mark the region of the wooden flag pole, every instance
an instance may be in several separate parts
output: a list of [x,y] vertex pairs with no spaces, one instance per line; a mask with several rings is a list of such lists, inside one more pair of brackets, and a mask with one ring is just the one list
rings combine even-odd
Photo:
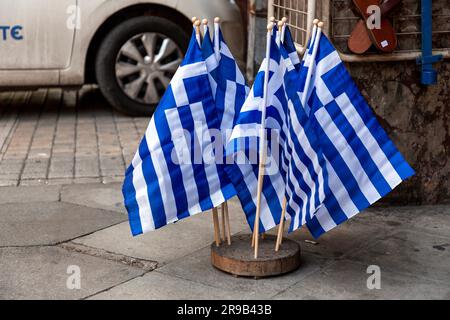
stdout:
[[217,62],[218,61],[220,60],[220,41],[219,37],[220,29],[220,19],[219,17],[215,17],[214,22],[214,51]]
[[278,23],[278,30],[276,40],[277,45],[280,47],[281,43],[281,41],[282,29],[284,24],[282,20],[281,19]]
[[282,24],[281,35],[281,43],[284,43],[285,35],[286,26],[288,19],[285,17],[284,16],[281,20]]
[[255,244],[254,251],[254,258],[257,259],[258,257],[259,243],[259,223],[261,207],[261,197],[264,177],[265,169],[266,155],[267,157],[266,148],[266,134],[265,130],[266,114],[266,109],[268,101],[268,88],[270,65],[270,56],[271,36],[274,25],[272,22],[267,25],[266,62],[264,78],[264,97],[263,102],[261,119],[260,138],[259,142],[260,144],[260,149],[259,151],[260,155],[258,179],[257,200],[256,214],[255,218],[253,234]]
[[206,18],[202,20],[203,30],[203,37],[205,36],[207,31],[208,31],[208,21]]
[[[212,209],[213,222],[214,228],[214,237],[216,245],[216,246],[220,246],[221,242],[221,235],[220,231],[219,218],[218,210],[216,207]],[[199,44],[200,46],[201,44],[201,36],[200,25],[203,24],[203,33],[205,34],[207,30],[208,19],[204,19],[203,18],[202,23],[195,17],[193,17],[192,20],[195,18],[194,27],[195,25],[196,33],[196,37]]]
[[194,23],[194,25],[196,32],[196,39],[200,47],[201,47],[201,36],[200,27],[201,23],[200,20],[197,19]]
[[220,232],[219,219],[218,214],[218,210],[217,208],[213,208],[212,211],[213,220],[214,228],[214,235],[216,246],[220,246],[221,242],[220,237],[221,239]]
[[287,202],[286,198],[283,199],[281,218],[280,219],[280,220],[277,237],[275,251],[278,252],[279,250],[279,248],[282,242],[282,238],[284,229],[284,223],[286,210]]
[[226,238],[226,222],[225,207],[225,203],[222,203],[221,208],[222,227],[221,240],[225,242]]
[[[222,223],[222,227],[221,240],[224,241],[226,240],[229,245],[231,244],[231,233],[227,200],[221,205]],[[219,42],[220,18],[215,16],[214,23],[214,48],[216,59],[219,55],[220,46]],[[206,34],[207,30],[208,20],[203,18],[202,22],[204,35]]]
[[[226,202],[222,205],[224,209],[225,219],[224,225],[225,223],[224,234],[226,229],[226,236],[228,245],[231,245],[231,230],[229,217],[228,204],[227,202]],[[225,235],[224,236],[225,238]]]
[[[284,223],[286,207],[286,198],[283,199],[282,210],[277,235],[275,251],[277,252],[279,249],[280,244],[281,246],[283,232],[284,228]],[[284,17],[279,21],[278,26],[279,26],[280,38],[279,42],[280,44],[284,42],[285,35],[285,31],[287,20],[286,16]]]

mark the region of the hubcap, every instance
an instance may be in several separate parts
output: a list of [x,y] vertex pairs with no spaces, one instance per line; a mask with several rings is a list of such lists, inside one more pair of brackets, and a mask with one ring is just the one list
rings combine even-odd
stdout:
[[124,93],[130,98],[138,102],[148,104],[157,104],[167,88],[171,79],[182,61],[183,53],[177,44],[171,39],[161,34],[155,33],[143,33],[135,36],[126,42],[120,49],[116,59],[116,64],[115,71],[117,80]]

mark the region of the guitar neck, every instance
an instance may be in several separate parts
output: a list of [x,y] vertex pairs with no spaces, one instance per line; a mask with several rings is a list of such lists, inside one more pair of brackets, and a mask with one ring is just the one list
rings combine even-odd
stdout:
[[396,8],[401,2],[401,0],[389,0],[387,1],[386,1],[380,5],[381,16],[384,16],[388,14]]

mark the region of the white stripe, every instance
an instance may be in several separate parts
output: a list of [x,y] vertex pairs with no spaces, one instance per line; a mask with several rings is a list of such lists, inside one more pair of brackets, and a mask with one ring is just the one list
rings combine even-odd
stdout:
[[373,203],[379,199],[380,195],[367,175],[360,161],[342,134],[325,108],[319,108],[315,113],[317,121],[319,122],[323,130],[335,147],[337,151],[344,161],[357,182],[361,191],[369,202]]
[[235,114],[236,92],[236,83],[228,80],[226,82],[226,88],[224,102],[224,112],[220,128],[223,130],[226,129],[232,129],[233,125],[233,122]]
[[227,45],[223,42],[221,42],[221,44],[220,53],[224,55],[229,58],[233,59],[233,56]]
[[326,159],[326,166],[328,174],[328,184],[331,191],[335,197],[339,205],[347,217],[349,218],[357,214],[359,211],[349,194],[347,190],[327,158]]
[[[191,215],[201,212],[201,208],[199,204],[198,190],[195,182],[194,184],[195,179],[192,164],[188,163],[180,163],[179,167],[181,171],[183,183],[187,198],[189,213]],[[175,132],[181,128],[183,128],[179,115],[178,108],[174,108],[166,110],[166,115],[168,122],[169,127],[171,132]],[[184,136],[179,139],[173,140],[174,147],[178,154],[185,152],[190,149],[190,143],[188,144]]]
[[153,117],[146,131],[145,135],[152,163],[154,168],[161,193],[162,201],[167,223],[170,223],[178,220],[177,214],[176,201],[173,194],[172,184],[166,161],[172,161],[172,159],[166,159],[162,150],[156,126],[154,122],[154,118]]
[[[297,118],[295,112],[291,118],[293,127],[298,137],[297,138],[303,151],[310,161],[312,162],[314,171],[318,177],[319,181],[323,181],[322,173],[322,169],[319,163],[318,156],[316,152],[312,147],[301,124],[299,122]],[[312,178],[306,166],[303,167],[305,168],[300,170],[301,172],[305,171],[309,174],[306,175],[302,172],[305,182],[311,190],[310,201],[310,211],[309,213],[311,217],[316,210],[315,203],[315,196],[316,192],[319,192],[319,199],[324,199],[323,189],[323,185],[319,185],[319,189],[317,191],[317,184]],[[293,146],[292,147],[292,152],[294,156],[292,160],[296,163],[302,163]],[[292,109],[294,107],[290,100],[289,105]]]
[[290,58],[286,58],[285,60],[284,58],[284,63],[288,71],[291,71],[295,69],[295,68],[291,59]]
[[257,123],[250,123],[248,124],[239,124],[234,127],[228,143],[231,143],[232,140],[248,137],[258,137],[260,131],[261,125]]
[[244,103],[242,107],[240,112],[242,113],[244,112],[260,110],[260,106],[263,102],[263,99],[260,97],[255,97],[252,89],[249,96]]
[[381,148],[373,136],[370,132],[354,106],[345,92],[336,98],[336,102],[352,127],[358,136],[359,140],[363,143],[377,167],[392,189],[399,184],[402,180]]
[[316,118],[325,133],[333,144],[339,154],[347,165],[350,171],[353,175],[361,190],[361,191],[369,202],[373,203],[379,199],[380,195],[370,180],[356,155],[342,134],[325,108],[319,108],[316,113]]
[[208,74],[206,66],[204,61],[201,62],[185,65],[179,68],[175,74],[170,84],[173,94],[177,106],[184,106],[189,104],[189,100],[184,86],[184,79],[189,78],[195,77]]
[[296,213],[294,217],[294,221],[293,226],[294,230],[299,228],[300,224],[299,218],[301,215],[301,225],[305,224],[306,212],[306,205],[308,200],[308,196],[300,186],[297,178],[293,172],[293,163],[291,163],[289,167],[288,176],[289,174],[288,180],[294,184],[294,191],[297,196],[303,201],[301,208],[293,198],[293,193],[291,190],[289,206],[290,204],[291,208],[294,202],[297,206],[298,210],[295,210]]
[[147,188],[147,184],[144,177],[142,169],[142,160],[140,157],[134,159],[132,164],[134,168],[133,173],[133,185],[136,192],[135,196],[139,209],[139,213],[141,226],[143,233],[150,231],[155,229],[152,212],[149,201]]
[[237,83],[243,86],[246,86],[246,82],[244,77],[240,70],[238,65],[236,64],[235,63],[236,71],[236,83]]
[[220,56],[220,42],[219,36],[220,30],[220,24],[218,23],[214,23],[214,48],[215,54],[217,61],[219,61],[221,57]]
[[300,60],[298,56],[297,52],[292,52],[288,54],[292,64],[296,65],[296,64],[300,63]]
[[[251,165],[239,165],[240,169],[244,177],[244,181],[252,197],[254,204],[256,208],[257,192],[257,178],[254,173]],[[263,192],[261,195],[261,204],[260,219],[265,231],[268,230],[276,226],[276,224],[271,213],[266,198]]]
[[337,225],[332,218],[329,212],[325,206],[321,206],[315,215],[319,223],[324,231],[326,232],[332,229],[337,226]]
[[[199,120],[195,127],[197,138],[201,138],[201,143],[200,150],[204,151],[207,147],[211,147],[212,142],[210,134],[207,126],[206,117],[204,113],[203,104],[200,102],[191,105],[191,111],[193,119]],[[212,164],[204,163],[205,174],[208,182],[209,192],[209,196],[212,202],[214,207],[216,207],[226,201],[221,190],[219,177],[215,161]]]
[[193,63],[182,66],[179,67],[176,72],[172,80],[174,79],[178,81],[183,79],[190,78],[207,74],[207,71],[204,60],[199,62]]
[[207,68],[208,72],[211,72],[215,70],[219,65],[218,61],[217,60],[214,55],[210,55],[205,61]]

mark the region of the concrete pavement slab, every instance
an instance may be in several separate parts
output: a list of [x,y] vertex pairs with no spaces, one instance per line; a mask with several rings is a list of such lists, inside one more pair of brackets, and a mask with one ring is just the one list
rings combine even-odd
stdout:
[[450,299],[450,293],[448,284],[422,279],[411,275],[407,275],[389,271],[381,268],[381,276],[380,289],[368,289],[367,284],[367,279],[371,274],[366,273],[368,265],[345,260],[337,262],[306,278],[292,285],[286,290],[278,294],[273,298],[278,299],[341,299],[345,300],[352,299]]
[[444,237],[427,233],[415,231],[400,231],[394,234],[376,242],[366,248],[348,256],[349,259],[368,265],[378,265],[381,269],[415,276],[419,278],[437,280],[448,285],[450,282],[450,237]]
[[377,223],[363,223],[358,217],[354,217],[346,222],[323,235],[316,240],[305,227],[298,230],[287,235],[287,238],[297,241],[303,250],[319,256],[331,258],[340,258],[344,256],[368,245],[372,242],[388,234],[393,232],[392,228],[383,224]]
[[393,207],[372,207],[359,214],[355,217],[361,222],[366,222],[371,224],[375,223],[396,228],[397,229],[406,229],[410,228],[421,229],[430,229],[427,231],[442,233],[443,235],[450,234],[450,205],[434,205],[432,206],[415,206]]
[[134,299],[138,300],[155,299],[163,299],[186,300],[198,299],[200,300],[217,299],[221,300],[230,299],[244,299],[242,293],[234,291],[227,291],[223,289],[218,289],[209,286],[153,271],[141,277],[132,280],[89,298],[98,300],[113,299],[127,300]]
[[122,214],[115,212],[89,208],[66,203],[56,202],[35,202],[31,203],[4,204],[0,206],[0,247],[9,246],[47,245],[69,240],[99,230],[123,221],[127,218]]
[[123,203],[123,199],[121,189],[121,184],[117,183],[106,184],[97,183],[93,184],[73,184],[64,186],[61,191],[61,201],[85,206],[93,208],[102,209],[124,213],[126,213]]
[[[210,286],[215,288],[241,293],[241,298],[252,299],[266,299],[289,287],[294,283],[301,281],[306,277],[314,276],[314,273],[334,261],[331,259],[325,259],[309,253],[303,252],[301,258],[301,264],[299,269],[291,273],[279,277],[265,278],[256,280],[252,278],[236,277],[214,268],[211,264],[210,246],[176,260],[162,267],[157,269],[157,271],[168,275],[176,276],[183,279]],[[249,251],[253,250],[249,242]]]
[[[128,256],[155,261],[160,265],[181,257],[208,245],[214,240],[213,231],[212,216],[209,210],[191,217],[157,230],[132,238],[130,228],[128,222],[123,223],[94,233],[85,237],[75,239],[74,242],[92,247],[100,248],[111,252],[118,253]],[[229,209],[231,229],[233,234],[245,230],[249,230],[243,213],[238,202],[234,200],[229,201]]]
[[[80,299],[117,285],[145,273],[142,269],[131,267],[124,264],[86,255],[68,251],[57,247],[30,247],[26,248],[0,248],[0,299]],[[75,275],[73,269],[68,273],[69,266],[79,267],[80,281],[80,289],[68,289],[67,282],[69,277]],[[69,283],[75,284],[69,278]]]
[[13,203],[45,202],[54,202],[59,201],[60,192],[61,186],[22,186],[18,187],[0,187],[0,204]]
[[427,232],[434,234],[438,234],[444,236],[450,236],[450,205],[445,205],[441,206],[435,205],[437,206],[429,206],[417,207],[416,212],[417,217],[413,220],[411,224],[413,229],[421,230]]

